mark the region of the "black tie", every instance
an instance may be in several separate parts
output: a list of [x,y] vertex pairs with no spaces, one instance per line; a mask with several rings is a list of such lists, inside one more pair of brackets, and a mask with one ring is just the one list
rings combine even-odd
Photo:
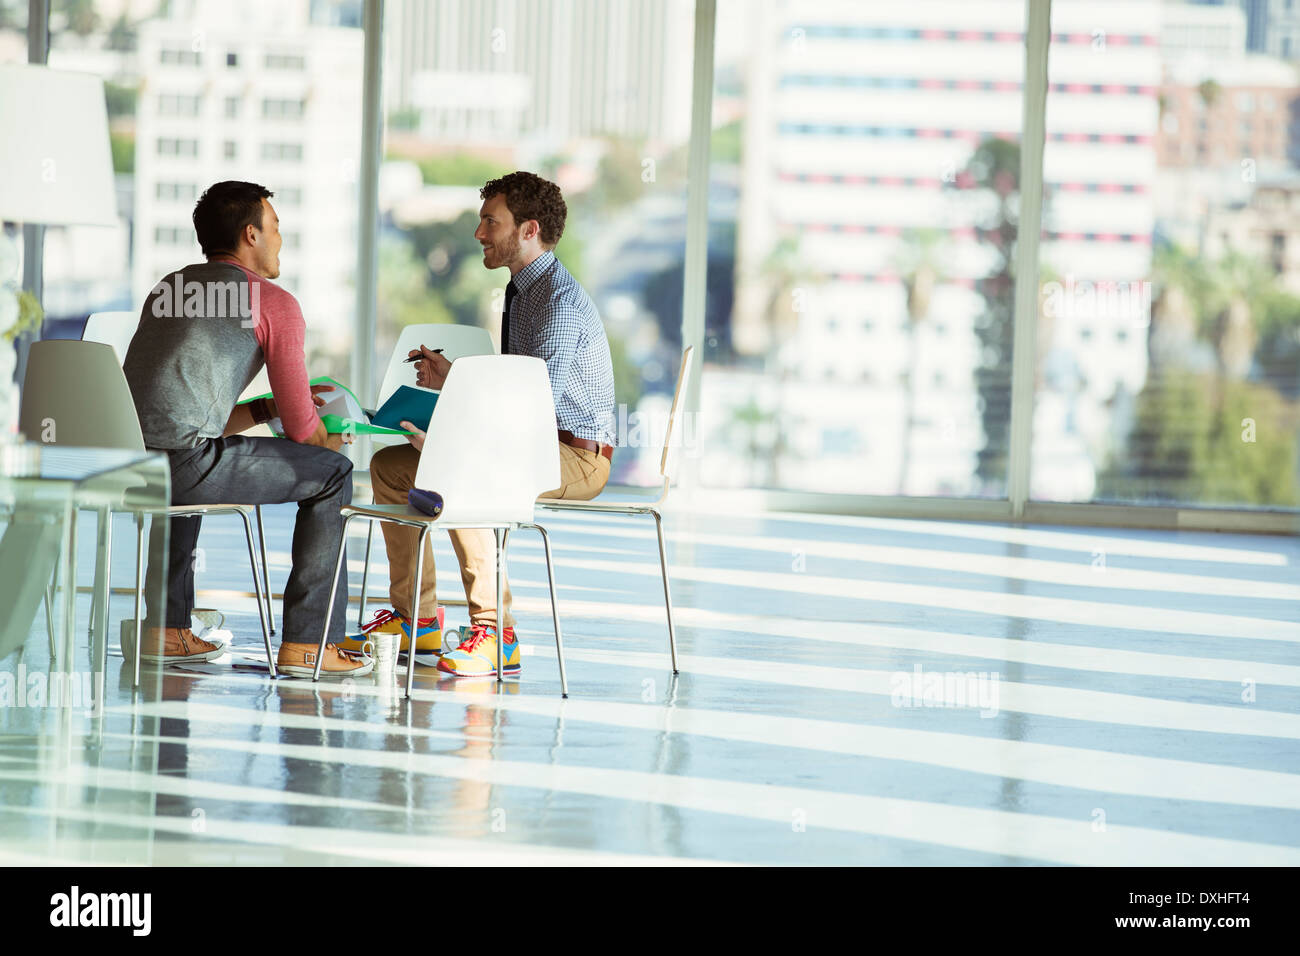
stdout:
[[517,290],[512,279],[507,285],[505,293],[505,301],[501,327],[501,354],[509,354],[509,325],[511,304],[516,294]]

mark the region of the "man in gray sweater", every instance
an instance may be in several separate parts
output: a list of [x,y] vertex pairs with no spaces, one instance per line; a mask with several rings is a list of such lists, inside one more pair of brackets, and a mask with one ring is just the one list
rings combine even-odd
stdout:
[[[148,297],[124,364],[147,447],[168,455],[174,505],[299,503],[292,545],[292,568],[285,590],[278,670],[292,676],[312,677],[342,529],[339,508],[352,500],[352,463],[339,452],[344,436],[328,434],[315,409],[303,352],[305,321],[295,297],[269,280],[278,277],[281,240],[270,191],[253,183],[223,182],[210,186],[197,203],[192,219],[207,262],[190,265],[162,279]],[[171,518],[166,607],[148,606],[141,658],[170,664],[219,657],[224,648],[195,636],[190,629],[194,600],[194,561],[201,517]],[[334,628],[321,665],[323,674],[357,676],[370,672],[372,661],[334,646],[342,638],[348,586],[345,569],[340,575],[333,611]],[[238,406],[235,401],[265,363],[274,398]],[[285,438],[249,437],[238,433],[276,416],[282,420]],[[150,565],[148,596],[158,594],[161,569]]]

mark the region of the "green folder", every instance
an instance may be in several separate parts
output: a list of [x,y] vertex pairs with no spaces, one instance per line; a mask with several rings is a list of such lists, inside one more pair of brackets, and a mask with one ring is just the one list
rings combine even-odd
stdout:
[[[310,380],[310,385],[328,384],[334,387],[335,394],[325,393],[326,405],[318,408],[318,413],[328,432],[334,434],[342,433],[408,435],[412,432],[370,424],[370,414],[362,406],[350,389],[330,376],[320,376]],[[267,424],[276,435],[283,437],[283,432],[279,418],[273,418]],[[244,404],[262,398],[272,398],[273,394],[269,392],[248,398],[238,404]]]

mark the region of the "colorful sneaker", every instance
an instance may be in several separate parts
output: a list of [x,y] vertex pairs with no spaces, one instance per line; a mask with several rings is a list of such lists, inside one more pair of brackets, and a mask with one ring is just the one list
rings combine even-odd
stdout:
[[[401,634],[399,653],[408,652],[410,644],[410,619],[386,608],[377,612],[372,620],[363,626],[360,633],[346,636],[339,644],[340,649],[358,653],[362,653],[373,634]],[[416,641],[416,661],[427,655],[440,655],[442,647],[442,632],[445,608],[439,606],[435,617],[419,619]]]
[[[497,650],[497,630],[495,626],[474,625],[470,628],[457,648],[444,654],[437,666],[439,670],[460,677],[485,677],[496,676]],[[520,654],[514,628],[506,627],[503,648],[503,671],[505,675],[517,675],[520,671]]]

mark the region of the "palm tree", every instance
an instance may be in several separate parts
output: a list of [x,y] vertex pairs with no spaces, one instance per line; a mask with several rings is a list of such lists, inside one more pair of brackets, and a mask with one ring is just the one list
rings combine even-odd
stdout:
[[1255,317],[1261,310],[1261,293],[1272,284],[1267,269],[1259,260],[1247,257],[1234,250],[1226,254],[1213,268],[1214,289],[1213,310],[1203,328],[1203,334],[1214,343],[1222,373],[1227,379],[1245,379],[1250,371],[1257,340]]
[[904,432],[898,482],[899,494],[905,494],[911,463],[912,434],[916,424],[914,414],[920,352],[920,327],[929,315],[934,288],[944,278],[940,265],[939,247],[944,235],[938,229],[917,229],[909,233],[904,251],[900,257],[899,268],[906,297],[908,341],[908,360],[905,378]]

